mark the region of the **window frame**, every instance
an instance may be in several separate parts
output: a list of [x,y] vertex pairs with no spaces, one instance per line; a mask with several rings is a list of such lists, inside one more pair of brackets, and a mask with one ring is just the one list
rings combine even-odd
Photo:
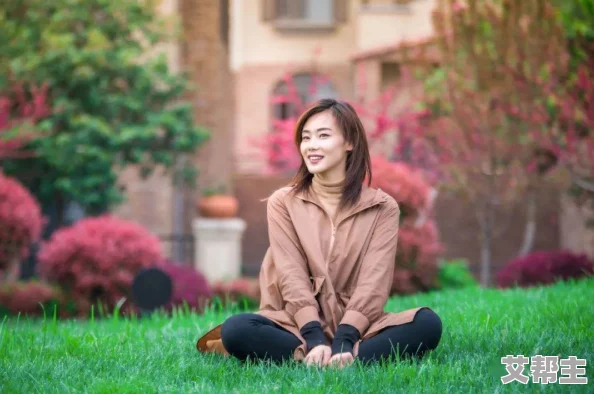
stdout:
[[[285,31],[298,30],[333,31],[342,23],[346,21],[347,17],[346,9],[350,0],[330,0],[332,9],[331,12],[332,13],[331,20],[327,22],[318,22],[303,18],[291,18],[283,17],[279,14],[280,10],[280,0],[262,0],[262,10],[263,20],[278,30],[287,30]],[[304,8],[306,2],[312,0],[290,0],[295,9]],[[303,2],[303,4],[297,5],[297,1]]]

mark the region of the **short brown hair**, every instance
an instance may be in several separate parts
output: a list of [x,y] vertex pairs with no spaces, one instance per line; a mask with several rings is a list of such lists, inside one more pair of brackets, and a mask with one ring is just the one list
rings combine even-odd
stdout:
[[[347,153],[345,183],[340,203],[339,208],[354,205],[359,199],[365,178],[368,174],[368,185],[371,184],[372,175],[369,148],[365,131],[362,123],[354,108],[349,103],[332,99],[321,99],[308,108],[300,117],[295,128],[295,143],[299,152],[302,139],[302,133],[304,125],[313,115],[330,110],[343,133],[345,140],[353,145],[353,150]],[[291,183],[295,192],[309,191],[313,176],[308,170],[302,156],[300,168]]]

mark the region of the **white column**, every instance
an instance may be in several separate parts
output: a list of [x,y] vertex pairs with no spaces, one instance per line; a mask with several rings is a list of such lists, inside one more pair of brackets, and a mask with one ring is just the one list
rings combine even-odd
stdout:
[[246,222],[239,218],[222,219],[200,218],[196,218],[193,223],[194,235],[196,240],[195,255],[195,268],[201,272],[207,279],[211,283],[222,280],[228,280],[240,277],[241,273],[241,242],[244,231],[246,227]]

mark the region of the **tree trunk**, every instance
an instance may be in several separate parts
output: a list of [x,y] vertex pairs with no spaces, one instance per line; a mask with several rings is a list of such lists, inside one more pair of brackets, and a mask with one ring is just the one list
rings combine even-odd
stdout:
[[493,232],[494,224],[494,207],[490,201],[485,204],[484,215],[479,219],[481,230],[481,258],[480,281],[482,286],[486,287],[490,286],[491,282],[492,251]]
[[55,196],[56,220],[56,229],[57,229],[61,228],[64,224],[65,214],[65,204],[62,193],[56,191]]
[[491,237],[490,233],[491,231],[488,227],[488,223],[482,226],[481,249],[481,260],[480,281],[482,286],[485,287],[489,286],[490,282],[491,256]]
[[3,279],[0,271],[0,278],[3,284],[13,283],[19,280],[20,274],[20,260],[18,256],[14,256],[16,257],[12,258],[6,267],[6,270]]
[[519,255],[521,257],[525,256],[532,250],[534,243],[536,231],[536,195],[534,191],[530,191],[527,195],[527,208],[526,227],[525,227],[523,243],[520,250]]

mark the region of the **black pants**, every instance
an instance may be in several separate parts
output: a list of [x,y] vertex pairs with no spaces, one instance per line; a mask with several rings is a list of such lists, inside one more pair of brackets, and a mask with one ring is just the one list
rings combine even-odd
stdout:
[[[260,315],[249,313],[242,313],[230,317],[223,324],[221,329],[222,341],[225,348],[231,355],[243,361],[248,359],[265,360],[276,362],[292,359],[294,350],[302,343],[297,337],[270,320]],[[421,357],[428,351],[436,348],[442,335],[442,322],[438,315],[429,309],[420,309],[412,322],[401,325],[386,328],[373,337],[361,342],[359,347],[358,358],[362,363],[375,362],[399,354],[400,358]]]

